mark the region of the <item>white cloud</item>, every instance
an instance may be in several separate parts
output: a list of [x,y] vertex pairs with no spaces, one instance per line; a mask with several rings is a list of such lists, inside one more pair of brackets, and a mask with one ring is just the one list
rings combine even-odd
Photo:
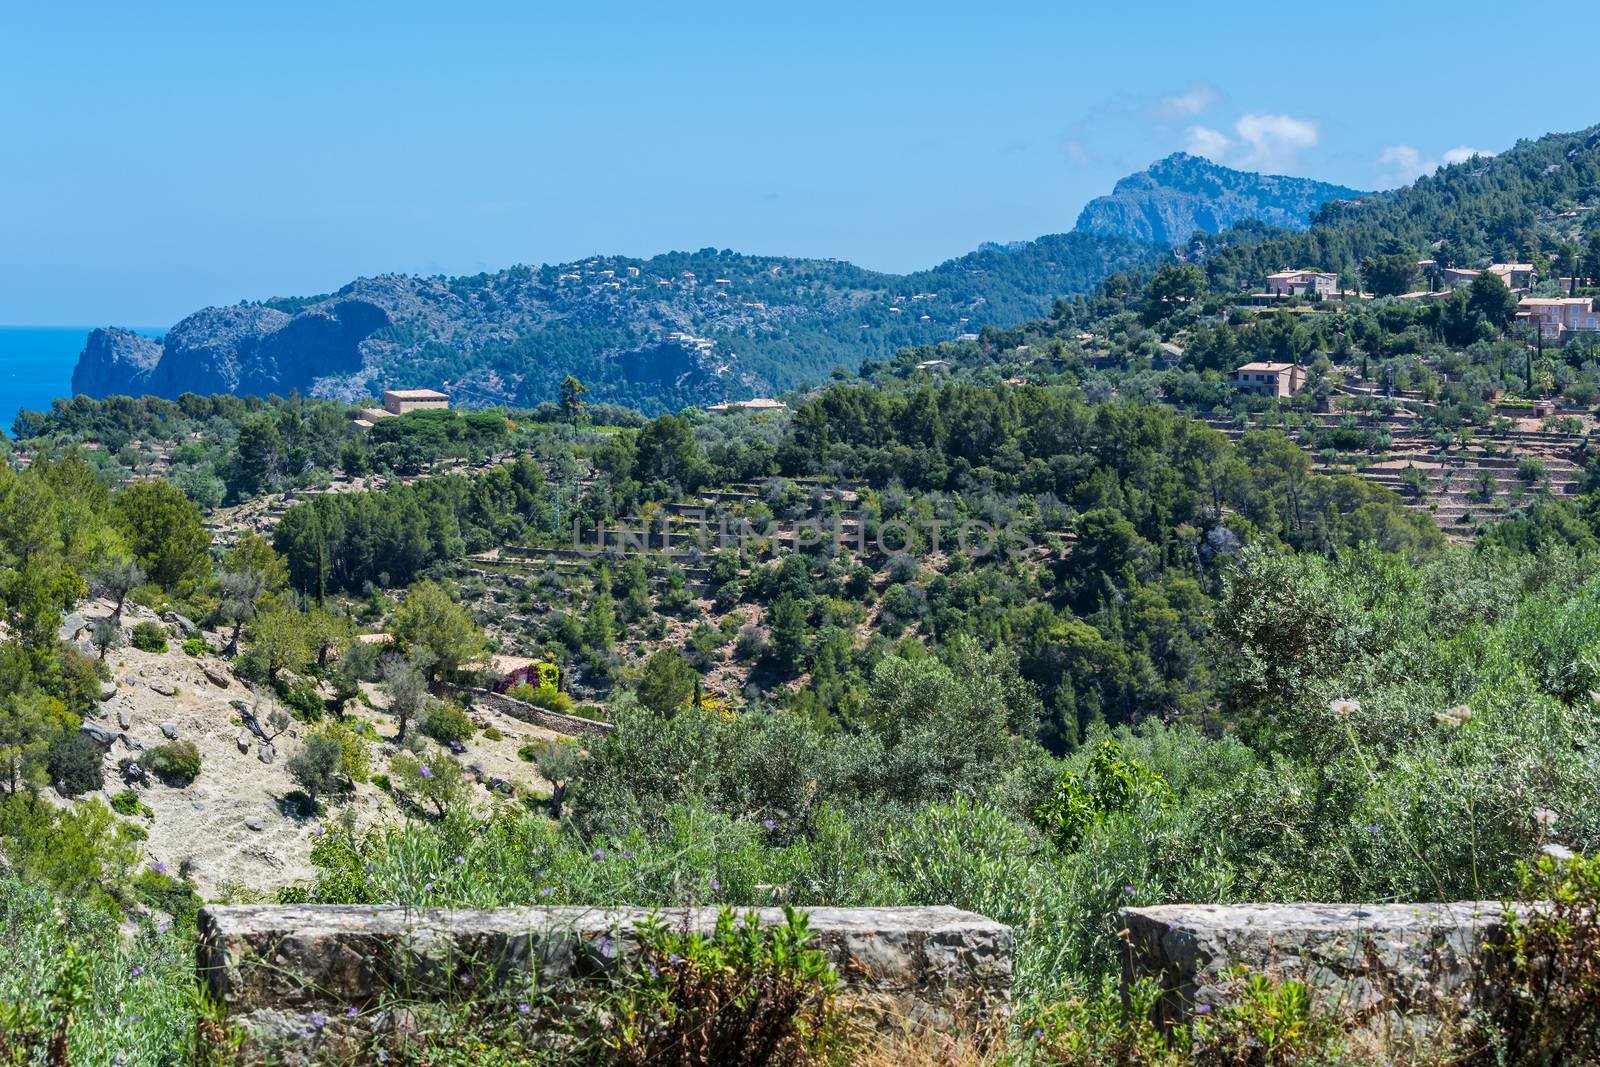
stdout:
[[1404,144],[1385,147],[1379,157],[1379,163],[1388,169],[1384,173],[1382,178],[1384,185],[1402,185],[1410,183],[1422,175],[1437,169],[1438,161],[1424,159],[1419,151],[1413,146]]
[[1187,133],[1186,150],[1194,155],[1205,157],[1215,162],[1223,162],[1231,145],[1230,139],[1223,133],[1215,129],[1199,125],[1190,127]]
[[1230,166],[1263,171],[1283,171],[1294,167],[1301,152],[1315,146],[1320,139],[1316,122],[1285,115],[1246,113],[1235,122],[1232,137],[1214,128],[1197,125],[1186,130],[1186,149],[1190,152]]
[[1380,181],[1387,186],[1396,186],[1408,184],[1425,175],[1433,174],[1443,165],[1463,162],[1475,157],[1491,158],[1495,152],[1463,146],[1458,146],[1443,153],[1441,158],[1425,157],[1415,146],[1400,144],[1385,147],[1379,157],[1378,163],[1386,168],[1380,175]]
[[1316,122],[1283,115],[1251,113],[1241,117],[1235,125],[1235,131],[1246,147],[1245,155],[1238,161],[1238,165],[1258,170],[1282,170],[1291,167],[1297,160],[1299,153],[1316,145],[1320,139]]
[[1200,83],[1183,93],[1165,97],[1159,103],[1157,111],[1161,116],[1170,119],[1193,118],[1209,110],[1218,100],[1218,93],[1211,85]]

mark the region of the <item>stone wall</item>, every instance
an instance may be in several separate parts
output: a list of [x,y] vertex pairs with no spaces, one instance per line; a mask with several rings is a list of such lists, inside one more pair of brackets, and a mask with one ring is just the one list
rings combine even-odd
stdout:
[[[310,1062],[349,1047],[365,1033],[395,1028],[403,1003],[459,997],[493,986],[525,991],[535,972],[542,991],[554,994],[608,974],[638,948],[637,924],[653,914],[676,929],[711,930],[719,914],[716,908],[647,910],[550,907],[459,910],[307,905],[303,906],[212,906],[200,912],[198,961],[201,981],[245,1038],[235,1062]],[[1008,1011],[1013,949],[1012,930],[981,916],[944,906],[894,909],[814,909],[808,913],[815,944],[828,952],[841,978],[842,1000],[852,1012],[883,1026],[982,1026]],[[784,921],[781,909],[758,910],[763,925]]]
[[442,686],[446,690],[472,705],[485,707],[521,720],[564,734],[579,736],[601,736],[611,733],[615,728],[613,724],[555,712],[485,689],[454,686]]
[[1227,971],[1232,967],[1308,984],[1314,1005],[1348,1018],[1355,1028],[1385,1042],[1424,1040],[1459,1021],[1482,996],[1478,981],[1484,946],[1501,935],[1504,906],[1496,901],[1438,904],[1338,905],[1311,904],[1177,905],[1126,909],[1122,914],[1126,943],[1124,982],[1153,977],[1164,992],[1156,1007],[1157,1021],[1167,1027],[1225,1004],[1237,990]]

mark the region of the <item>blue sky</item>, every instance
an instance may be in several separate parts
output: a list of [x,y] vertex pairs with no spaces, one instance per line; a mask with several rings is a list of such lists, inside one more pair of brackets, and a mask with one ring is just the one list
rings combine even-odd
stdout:
[[872,268],[901,271],[930,265],[990,241],[1069,230],[1081,205],[1124,174],[1176,149],[1200,150],[1227,163],[1372,187],[1396,185],[1461,149],[1502,150],[1519,138],[1600,123],[1585,63],[1543,63],[1528,77],[1503,3],[1399,4],[1284,5],[820,2],[709,6],[678,2],[262,5],[86,3],[48,6],[0,0],[0,323],[165,325],[205,304],[329,290],[360,274],[394,271],[461,273],[610,252],[644,256],[673,248],[727,247],[750,252],[843,257]]

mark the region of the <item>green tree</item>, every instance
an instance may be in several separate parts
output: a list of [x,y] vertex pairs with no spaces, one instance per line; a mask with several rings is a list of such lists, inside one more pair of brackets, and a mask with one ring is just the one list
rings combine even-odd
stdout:
[[151,579],[169,591],[204,577],[210,566],[209,540],[198,508],[175,486],[163,480],[136,482],[114,497],[115,516],[133,556]]
[[1361,261],[1361,276],[1366,288],[1376,296],[1396,296],[1411,290],[1417,277],[1417,258],[1415,254],[1396,247],[1391,243],[1384,252],[1367,257]]
[[63,703],[54,697],[34,692],[12,694],[0,700],[0,772],[10,793],[14,794],[23,789],[33,793],[49,784],[48,755],[52,744],[64,733],[75,729],[76,722]]
[[1509,289],[1503,280],[1497,275],[1484,271],[1479,274],[1468,288],[1468,304],[1473,313],[1499,333],[1504,331],[1513,321],[1518,309],[1518,298]]
[[805,611],[796,599],[785,593],[775,601],[769,610],[769,625],[773,652],[779,664],[786,670],[795,670],[802,664],[809,637],[809,630]]
[[146,579],[145,572],[136,560],[126,557],[117,557],[105,563],[91,575],[90,588],[96,594],[113,600],[114,604],[111,619],[120,621],[127,597],[131,591],[144,583]]
[[466,609],[452,598],[443,586],[429,579],[413,585],[394,613],[392,631],[398,648],[414,662],[424,665],[429,678],[452,673],[464,665],[481,659],[487,655],[488,647],[483,631]]
[[666,647],[658,650],[650,656],[642,670],[635,692],[641,705],[663,716],[671,716],[691,702],[699,677],[677,648]]
[[275,682],[279,674],[286,669],[299,671],[309,663],[312,654],[308,643],[303,615],[298,611],[285,606],[274,606],[258,613],[249,627],[249,656],[255,660],[265,672],[269,681]]
[[589,391],[577,377],[569,374],[565,377],[560,386],[560,406],[563,418],[571,425],[575,427],[586,419],[585,404],[582,398]]

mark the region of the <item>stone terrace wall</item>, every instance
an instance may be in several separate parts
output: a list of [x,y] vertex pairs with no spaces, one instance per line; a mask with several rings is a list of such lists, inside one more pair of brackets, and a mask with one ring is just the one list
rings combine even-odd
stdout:
[[[350,1046],[362,1033],[398,1026],[394,1000],[432,1000],[482,988],[485,981],[523,990],[535,969],[542,989],[556,991],[606,974],[638,947],[636,925],[653,913],[674,928],[710,931],[719,916],[716,908],[647,910],[546,907],[463,910],[308,905],[304,906],[213,906],[200,912],[198,961],[201,980],[246,1039],[235,1062],[308,1062]],[[873,1021],[900,1026],[983,1025],[1009,1008],[1013,946],[1011,928],[950,906],[894,909],[813,909],[808,912],[815,943],[829,953],[840,976],[844,1003]],[[783,922],[781,909],[759,909],[762,924]]]
[[611,733],[615,728],[613,724],[550,711],[499,693],[484,689],[453,686],[441,686],[448,691],[459,696],[475,705],[486,707],[510,716],[563,734],[601,736]]
[[1122,916],[1127,944],[1123,983],[1150,976],[1158,981],[1164,993],[1156,1008],[1157,1021],[1167,1027],[1231,1000],[1229,969],[1240,964],[1250,972],[1306,982],[1315,1005],[1347,1017],[1360,1031],[1387,1041],[1424,1040],[1462,1018],[1481,995],[1477,982],[1484,946],[1501,936],[1504,906],[1496,901],[1438,904],[1340,905],[1311,904],[1177,905],[1126,909]]

